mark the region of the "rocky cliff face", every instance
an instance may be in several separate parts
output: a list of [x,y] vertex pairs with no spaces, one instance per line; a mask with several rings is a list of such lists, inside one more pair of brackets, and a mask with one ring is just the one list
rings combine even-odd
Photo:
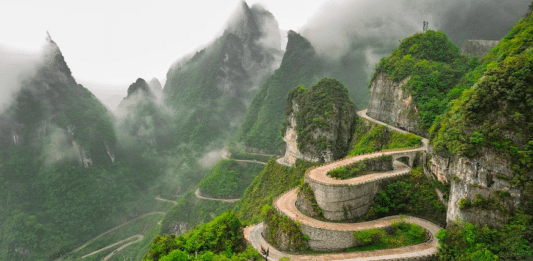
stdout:
[[461,52],[466,55],[472,56],[476,56],[480,58],[484,56],[501,41],[493,40],[466,40],[463,44],[461,48]]
[[351,141],[355,120],[355,105],[348,97],[348,91],[341,83],[334,79],[323,78],[310,91],[302,87],[294,88],[289,94],[287,102],[287,115],[284,132],[284,139],[287,145],[286,153],[282,161],[293,163],[296,158],[313,162],[330,162],[344,157],[350,141]]
[[[284,164],[289,165],[295,165],[296,159],[300,159],[312,162],[316,162],[321,161],[319,157],[311,155],[305,155],[300,152],[298,148],[296,128],[297,123],[296,120],[295,113],[298,112],[298,104],[294,103],[292,105],[292,112],[287,118],[288,125],[286,129],[285,134],[283,138],[286,144],[286,148],[284,157],[280,158],[279,161]],[[325,160],[332,161],[331,151],[327,151],[325,154]]]
[[371,83],[370,97],[368,105],[367,115],[373,118],[397,127],[420,135],[428,136],[419,129],[420,120],[418,114],[418,110],[411,95],[402,89],[402,86],[410,80],[410,76],[399,82],[396,82],[391,79],[388,74],[382,72],[377,75]]
[[[489,210],[477,207],[467,207],[461,210],[460,205],[461,198],[473,202],[480,196],[485,200],[493,199],[500,202],[505,207],[510,210],[515,209],[520,202],[521,192],[517,187],[512,187],[509,181],[514,177],[511,167],[511,163],[507,159],[488,149],[484,149],[480,157],[473,159],[461,156],[450,156],[433,153],[428,162],[428,171],[436,178],[440,181],[446,183],[451,183],[451,189],[447,209],[447,220],[448,224],[457,220],[460,220],[480,225],[487,224],[492,227],[499,227],[506,222],[505,216],[498,210]],[[510,198],[503,200],[498,199],[498,193],[509,192],[511,196]]]

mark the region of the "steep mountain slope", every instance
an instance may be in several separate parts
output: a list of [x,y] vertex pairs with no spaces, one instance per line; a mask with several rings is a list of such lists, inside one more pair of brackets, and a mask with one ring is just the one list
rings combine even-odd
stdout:
[[174,138],[178,144],[185,143],[200,148],[220,139],[225,139],[233,134],[243,117],[247,107],[257,90],[257,85],[268,75],[276,65],[276,57],[281,54],[279,30],[275,19],[272,14],[259,6],[250,7],[243,1],[234,17],[229,23],[224,33],[206,48],[196,53],[193,57],[170,68],[167,74],[167,79],[163,93],[165,102],[173,108],[177,114],[176,122],[180,123]]
[[113,126],[113,118],[103,105],[84,87],[76,83],[56,43],[48,37],[44,47],[42,59],[36,66],[34,75],[25,78],[11,105],[0,117],[0,260],[49,260],[74,247],[97,233],[115,225],[125,218],[143,211],[141,200],[135,191],[143,191],[151,182],[147,177],[149,173],[153,176],[161,170],[144,160],[134,151],[122,150],[118,143]]
[[288,94],[293,88],[301,85],[308,87],[319,79],[319,74],[322,70],[322,64],[319,60],[317,55],[310,43],[304,38],[294,31],[289,31],[286,50],[280,67],[263,84],[246,112],[246,116],[239,130],[238,140],[244,143],[247,147],[257,148],[268,152],[279,153],[283,150],[283,146],[282,135],[280,130],[284,119],[284,114],[286,106],[286,98]]
[[430,140],[435,149],[427,166],[433,175],[440,180],[451,184],[450,198],[447,212],[448,230],[440,232],[441,246],[440,258],[448,260],[530,260],[533,254],[531,233],[533,226],[531,222],[533,213],[533,181],[532,177],[533,169],[533,46],[531,42],[533,31],[532,4],[528,14],[517,23],[513,29],[485,57],[482,64],[464,78],[464,82],[472,87],[465,90],[459,98],[453,101],[448,112],[440,117],[432,128]]
[[[433,156],[430,167],[434,174],[440,179],[451,183],[452,187],[448,217],[449,223],[459,217],[466,221],[497,226],[506,220],[506,212],[511,211],[521,204],[529,214],[533,208],[531,204],[531,174],[533,170],[533,138],[531,134],[533,130],[533,104],[532,51],[531,38],[533,27],[531,16],[529,15],[518,23],[486,57],[481,65],[467,77],[470,81],[472,88],[465,90],[460,98],[454,101],[450,110],[437,121],[431,134],[431,139],[436,151]],[[510,197],[497,200],[494,205],[503,204],[504,208],[496,215],[480,208],[460,208],[460,201],[475,200],[478,194],[485,200],[494,200],[494,195],[504,192],[510,193]],[[459,179],[451,179],[454,174]]]

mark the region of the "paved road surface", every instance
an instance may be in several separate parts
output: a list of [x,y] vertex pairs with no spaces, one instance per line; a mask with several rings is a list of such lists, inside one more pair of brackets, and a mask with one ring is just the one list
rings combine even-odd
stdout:
[[240,198],[234,199],[226,199],[212,198],[201,196],[199,188],[197,188],[195,192],[196,197],[201,199],[208,200],[219,201],[231,203],[236,202],[239,200],[240,200]]
[[163,201],[171,203],[175,205],[177,205],[177,201],[170,200],[159,197],[161,196],[156,196],[155,199],[161,201]]

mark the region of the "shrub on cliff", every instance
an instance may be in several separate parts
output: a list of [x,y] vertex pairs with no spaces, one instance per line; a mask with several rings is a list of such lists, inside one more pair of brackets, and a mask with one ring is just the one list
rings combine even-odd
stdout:
[[350,146],[348,155],[352,156],[364,153],[370,153],[388,149],[409,148],[419,147],[422,143],[421,138],[411,133],[404,134],[393,131],[381,125],[378,125],[363,118],[357,118],[356,121],[355,128]]

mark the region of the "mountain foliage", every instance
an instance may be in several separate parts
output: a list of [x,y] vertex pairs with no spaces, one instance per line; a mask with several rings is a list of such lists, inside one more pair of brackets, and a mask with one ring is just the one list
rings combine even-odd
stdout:
[[281,52],[279,45],[277,50],[261,44],[260,40],[272,32],[265,30],[265,23],[277,23],[272,15],[266,10],[259,8],[250,8],[243,2],[234,21],[230,21],[229,25],[222,35],[205,48],[197,52],[189,59],[175,64],[169,69],[163,95],[165,101],[176,113],[177,130],[173,138],[177,144],[190,144],[192,148],[201,149],[211,143],[232,137],[244,115],[248,104],[252,99],[256,92],[255,82],[260,82],[270,73],[275,62],[275,56]]

